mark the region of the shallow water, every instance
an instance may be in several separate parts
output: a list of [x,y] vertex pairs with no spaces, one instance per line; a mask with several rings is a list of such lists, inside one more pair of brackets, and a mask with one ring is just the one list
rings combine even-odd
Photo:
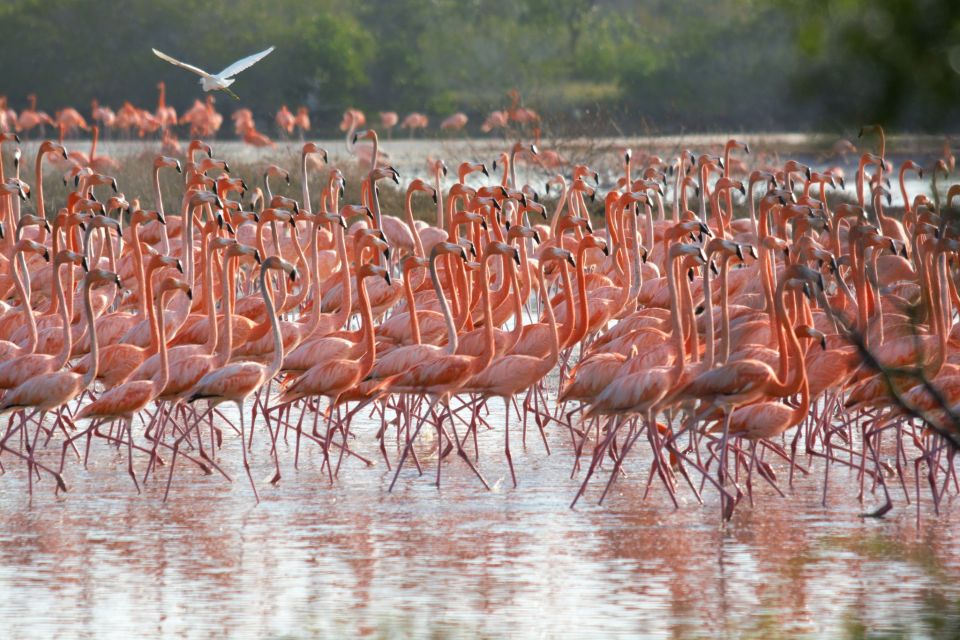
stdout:
[[[884,520],[863,520],[857,514],[879,501],[869,493],[866,506],[856,500],[857,477],[834,465],[827,508],[820,504],[822,466],[788,490],[785,467],[775,465],[786,499],[756,482],[756,505],[740,504],[731,523],[721,526],[716,492],[704,489],[705,506],[698,505],[689,490],[680,509],[674,509],[659,484],[643,499],[648,457],[638,445],[628,471],[602,506],[596,504],[603,482],[595,482],[575,511],[567,508],[582,476],[570,480],[572,456],[565,428],[549,427],[550,457],[531,423],[525,450],[512,433],[520,488],[512,488],[503,455],[501,430],[480,432],[480,468],[494,488],[488,493],[460,459],[444,463],[441,490],[432,485],[437,462],[428,439],[420,449],[425,476],[408,465],[393,493],[386,492],[391,478],[373,443],[377,422],[357,419],[357,450],[379,461],[371,470],[354,460],[345,463],[338,480],[331,487],[315,444],[303,448],[300,469],[293,470],[292,440],[279,448],[284,478],[277,488],[266,482],[273,472],[264,428],[257,431],[252,462],[262,502],[257,506],[240,463],[239,437],[229,435],[218,458],[234,481],[206,475],[179,462],[170,500],[163,504],[164,470],[137,495],[124,469],[126,453],[94,441],[89,469],[68,465],[69,493],[55,498],[49,479],[38,484],[32,504],[26,499],[26,472],[5,456],[6,473],[0,480],[0,610],[3,637],[317,637],[372,636],[597,637],[836,636],[891,633],[925,637],[960,628],[958,514],[955,497],[947,499],[939,516],[925,503],[918,529],[913,508],[896,494],[897,508]],[[502,424],[502,414],[492,413],[491,424]]]

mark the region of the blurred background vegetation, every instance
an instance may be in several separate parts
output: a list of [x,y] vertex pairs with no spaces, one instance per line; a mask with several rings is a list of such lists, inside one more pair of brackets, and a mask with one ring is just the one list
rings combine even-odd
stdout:
[[[202,3],[192,0],[4,0],[0,5],[0,59],[5,61],[0,90],[18,110],[31,92],[38,94],[40,108],[51,112],[68,103],[86,112],[92,98],[117,108],[127,99],[142,107],[156,103],[156,81],[167,81],[169,102],[182,111],[200,94],[195,78],[152,57],[151,46],[214,71],[272,43],[278,50],[240,77],[235,89],[260,120],[269,120],[282,103],[309,107],[317,134],[333,133],[343,109],[351,105],[366,110],[423,111],[437,119],[459,110],[470,116],[469,132],[476,133],[487,111],[507,105],[506,91],[516,87],[552,128],[569,133],[628,133],[727,130],[846,130],[872,120],[905,130],[955,130],[960,117],[960,2],[953,0],[476,0],[222,0]],[[218,106],[231,111],[233,101],[221,94]]]

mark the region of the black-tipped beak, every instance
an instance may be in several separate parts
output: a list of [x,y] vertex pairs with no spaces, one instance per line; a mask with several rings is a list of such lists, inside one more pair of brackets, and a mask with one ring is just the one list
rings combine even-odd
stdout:
[[374,220],[374,215],[369,207],[364,206],[363,208],[365,214],[371,221]]
[[114,275],[112,279],[112,280],[118,289],[122,289],[122,284],[120,279],[118,275]]
[[446,166],[444,164],[442,167],[442,172],[443,176],[447,176],[448,172],[448,170]]
[[262,260],[260,255],[259,250],[258,250],[254,252],[254,258],[256,263],[258,264],[262,264]]
[[514,261],[518,266],[521,264],[521,260],[519,251],[515,248],[513,250],[513,256],[512,256]]
[[[43,225],[44,230],[49,233],[53,231],[48,221],[44,220]],[[0,230],[2,230],[2,225],[0,225]]]
[[710,260],[710,270],[713,275],[719,275],[719,271],[714,261]]
[[827,346],[826,345],[826,341],[825,336],[821,336],[820,341],[820,345],[823,351],[826,351]]
[[688,279],[690,282],[694,282],[695,276],[694,269],[690,268],[687,272]]
[[497,169],[497,160],[494,160],[492,163],[492,170],[496,171]]
[[212,149],[208,146],[206,151],[208,156],[208,158],[212,158]]
[[289,278],[291,282],[295,282],[297,280],[298,274],[296,269],[292,269],[289,275]]
[[436,190],[433,191],[432,197],[433,203],[436,204],[438,203],[438,199]]
[[352,137],[352,144],[356,144],[358,140],[358,136],[357,133],[353,133],[355,134]]
[[[165,219],[165,217],[159,212],[157,212],[157,222],[161,224],[161,225],[165,225],[166,224]],[[128,214],[129,212],[129,207],[128,209]]]
[[177,161],[175,167],[176,170],[178,174],[182,174],[182,169],[181,165],[179,161]]
[[391,277],[389,271],[384,271],[383,277],[387,285],[389,286],[392,284]]
[[[80,178],[79,174],[78,174],[74,176],[74,186],[77,187],[79,186],[79,178]],[[66,180],[65,183],[66,185]]]
[[609,256],[609,249],[607,245],[605,243],[601,248],[603,253],[605,256]]
[[17,134],[14,134],[14,139],[17,144],[20,144],[21,140]]
[[480,225],[481,229],[486,230],[484,231],[488,230],[488,226],[485,218],[481,218],[480,223]]
[[487,177],[489,177],[489,174],[487,169],[485,165],[481,163],[481,167],[480,171]]
[[477,253],[475,244],[471,241],[469,244],[469,252],[473,257],[477,257]]
[[533,144],[531,144],[529,148],[530,152],[534,155],[539,155],[539,152],[537,146]]
[[712,237],[713,235],[712,231],[707,224],[703,222],[699,222],[699,227],[701,234]]
[[192,290],[191,288],[187,288],[185,292],[188,299],[192,301],[193,299],[193,295]]
[[858,133],[858,139],[862,137],[864,133],[864,129],[865,128],[861,127]]
[[338,222],[340,226],[344,229],[347,229],[347,224],[345,218],[342,216],[338,215]]
[[746,188],[745,186],[741,184],[739,188],[739,192],[740,191],[742,195],[746,196]]
[[[44,250],[43,257],[45,262],[49,262],[50,260],[49,250],[45,249]],[[4,237],[3,236],[1,230],[0,232],[0,238]]]
[[586,220],[585,218],[585,228],[587,232],[592,234],[594,231],[591,223],[588,217]]
[[235,236],[236,232],[234,228],[231,224],[227,223],[225,223],[225,227],[227,232],[230,236]]
[[67,161],[68,157],[67,153],[65,149],[66,148],[62,149],[62,156],[65,161],[66,159]]
[[744,150],[745,154],[750,154],[749,144],[744,144]]
[[570,264],[573,268],[576,268],[576,264],[572,254],[567,253],[569,254],[566,257],[566,262]]
[[182,274],[184,273],[182,262],[178,259],[175,266],[178,272]]
[[119,193],[118,186],[116,179],[112,179],[111,182],[111,187],[114,193]]
[[810,283],[804,282],[802,289],[804,295],[808,300],[812,300],[812,295],[809,284]]
[[389,260],[391,255],[391,251],[390,247],[386,247],[383,251],[384,259]]
[[86,257],[81,258],[81,265],[80,265],[84,273],[87,273],[89,270],[88,262]]
[[[460,247],[460,256],[464,261],[464,262],[468,261],[468,256],[466,250],[462,247]],[[471,246],[471,250],[474,254],[475,256],[475,251],[472,245]]]
[[541,242],[541,237],[538,231],[534,230],[533,235],[533,239],[536,243],[538,246]]
[[328,164],[329,163],[328,158],[328,154],[325,150],[323,153],[323,160],[325,164]]
[[736,254],[739,260],[742,262],[744,261],[744,256],[741,245],[737,244],[736,247]]

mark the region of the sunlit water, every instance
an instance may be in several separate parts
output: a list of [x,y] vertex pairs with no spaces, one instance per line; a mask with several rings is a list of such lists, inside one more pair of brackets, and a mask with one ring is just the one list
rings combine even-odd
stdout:
[[[955,498],[947,499],[939,516],[925,502],[919,529],[915,510],[897,494],[897,509],[881,521],[858,516],[881,496],[868,494],[865,506],[856,501],[856,474],[832,466],[828,507],[821,506],[822,466],[787,488],[786,467],[775,465],[786,499],[756,482],[756,505],[740,504],[730,524],[721,525],[717,494],[707,487],[701,507],[687,489],[682,506],[675,510],[657,482],[643,499],[650,458],[641,445],[634,449],[628,472],[602,506],[596,505],[605,475],[600,476],[574,511],[568,507],[583,475],[571,480],[572,453],[566,428],[548,427],[552,455],[547,455],[532,422],[523,448],[518,430],[512,434],[520,487],[513,489],[502,451],[502,429],[480,431],[480,469],[494,489],[487,492],[464,463],[453,455],[444,463],[441,489],[434,488],[436,457],[428,437],[419,449],[425,476],[407,464],[394,491],[373,437],[380,420],[355,419],[356,450],[378,461],[371,470],[350,459],[331,486],[317,445],[304,446],[299,471],[293,468],[293,437],[279,449],[284,476],[277,488],[267,482],[274,471],[262,425],[254,437],[253,470],[262,502],[257,506],[240,462],[239,437],[229,435],[218,458],[234,482],[178,462],[170,500],[164,504],[165,468],[137,495],[125,470],[125,452],[95,440],[87,472],[76,461],[67,466],[71,492],[55,497],[49,479],[36,484],[32,505],[26,495],[26,472],[5,455],[0,497],[0,637],[315,637],[374,636],[559,637],[775,635],[844,636],[863,631],[927,636],[960,623],[957,580],[960,571]],[[503,424],[502,405],[494,401],[490,424]]]

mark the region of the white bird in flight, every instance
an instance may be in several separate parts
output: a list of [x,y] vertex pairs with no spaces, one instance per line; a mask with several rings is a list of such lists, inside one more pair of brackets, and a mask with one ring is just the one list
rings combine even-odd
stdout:
[[154,48],[152,50],[156,56],[174,65],[181,67],[201,76],[199,82],[205,92],[223,90],[239,101],[239,97],[228,87],[235,82],[234,76],[250,67],[271,53],[276,47],[272,46],[267,49],[236,61],[217,74],[211,74],[197,67],[175,59]]

